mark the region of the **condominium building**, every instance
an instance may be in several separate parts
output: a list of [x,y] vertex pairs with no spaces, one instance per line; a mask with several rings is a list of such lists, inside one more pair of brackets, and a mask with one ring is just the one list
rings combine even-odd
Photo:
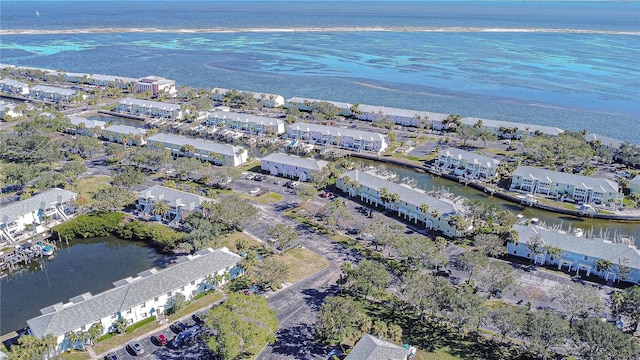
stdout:
[[217,126],[229,128],[251,134],[264,135],[270,135],[285,134],[285,124],[282,120],[264,116],[260,116],[242,113],[219,111],[209,113],[206,124],[210,126]]
[[126,142],[126,145],[134,145],[141,146],[146,143],[144,136],[145,137],[147,130],[130,126],[116,124],[118,125],[112,125],[102,130],[101,135],[102,137],[111,142],[124,143]]
[[148,117],[153,117],[171,119],[181,119],[183,115],[180,105],[171,103],[129,98],[124,98],[118,102],[118,105],[115,111],[122,113]]
[[[359,170],[351,170],[341,175],[336,181],[336,187],[345,192],[352,197],[357,197],[361,201],[376,206],[382,206],[387,209],[397,212],[398,216],[416,223],[422,223],[428,229],[439,231],[449,236],[457,236],[462,234],[469,228],[465,215],[465,208],[461,205],[457,204],[445,199],[441,199],[428,195],[423,190],[412,188],[407,185],[392,182],[370,173]],[[397,194],[397,201],[384,201],[383,196],[385,192],[392,195]]]
[[176,92],[176,88],[175,81],[156,76],[148,76],[139,79],[133,82],[134,87],[138,93],[145,92],[151,92],[155,96],[163,94],[173,94]]
[[251,93],[254,99],[259,102],[262,107],[269,108],[273,108],[277,107],[284,106],[285,102],[282,95],[241,90],[228,89],[216,87],[212,91],[212,99],[215,101],[223,102],[228,92],[233,91]]
[[166,149],[170,150],[173,155],[181,156],[194,157],[201,160],[211,162],[218,165],[238,166],[246,162],[248,157],[248,153],[244,148],[226,144],[222,144],[211,141],[164,133],[160,133],[147,138],[147,146],[151,148]]
[[273,153],[261,159],[261,167],[262,171],[268,171],[272,175],[278,175],[290,178],[296,178],[302,181],[307,181],[311,179],[313,171],[319,171],[327,165],[327,161],[318,160],[279,153]]
[[223,247],[217,250],[205,249],[194,254],[182,257],[176,260],[175,264],[160,270],[153,268],[131,277],[114,282],[115,287],[98,294],[85,293],[71,299],[66,303],[58,303],[42,309],[39,316],[26,321],[31,333],[38,338],[53,334],[57,341],[59,354],[73,347],[70,340],[74,333],[86,332],[95,324],[101,324],[103,331],[100,335],[115,331],[118,321],[129,325],[164,312],[174,304],[179,293],[188,300],[208,290],[213,289],[242,274],[242,269],[238,267],[240,256]]
[[72,125],[67,131],[68,133],[86,136],[98,136],[106,126],[106,122],[97,120],[89,120],[89,119],[77,116],[68,116],[69,120]]
[[66,101],[70,101],[72,97],[76,94],[76,90],[49,86],[37,85],[30,88],[30,96],[37,99],[55,102]]
[[31,197],[0,208],[0,242],[7,242],[12,243],[20,239],[22,235],[33,235],[39,233],[44,232],[49,225],[61,221],[65,221],[70,217],[74,215],[77,209],[73,203],[76,198],[77,194],[73,192],[57,188],[52,188],[36,194]]
[[338,109],[338,113],[334,115],[351,116],[351,104],[344,102],[326,100],[322,100],[300,97],[293,97],[285,100],[285,107],[288,108],[292,107],[296,107],[300,110],[309,112],[313,110],[314,104],[317,103],[322,102],[330,104],[334,106]]
[[[640,251],[633,245],[614,242],[597,238],[591,238],[579,237],[573,234],[531,225],[516,225],[512,227],[519,235],[517,243],[509,242],[507,246],[507,252],[511,255],[529,259],[537,264],[557,265],[557,269],[574,272],[578,275],[595,275],[611,281],[621,280],[640,285]],[[550,246],[561,250],[559,256],[549,251]],[[601,266],[607,263],[611,266]]]
[[552,197],[559,201],[573,201],[578,203],[591,204],[608,204],[620,199],[620,195],[618,192],[618,184],[612,180],[600,178],[596,178],[554,171],[528,166],[519,166],[513,174],[510,190],[522,192],[535,195],[542,195]]
[[443,171],[449,171],[459,176],[463,176],[470,179],[480,179],[485,181],[489,181],[495,178],[497,174],[497,169],[501,161],[493,158],[477,154],[476,152],[472,152],[450,147],[440,151],[438,157],[434,163],[434,167]]
[[[154,220],[161,220],[177,224],[194,211],[200,211],[202,203],[212,200],[205,197],[179,190],[173,189],[158,185],[155,185],[140,192],[136,206],[139,217],[148,217]],[[167,212],[162,214],[154,213],[153,209],[154,205],[158,200],[167,204]]]
[[461,119],[461,124],[479,127],[480,129],[489,131],[497,136],[508,139],[521,139],[526,136],[533,136],[542,135],[557,136],[564,132],[563,130],[555,127],[520,123],[471,117],[466,117]]
[[7,93],[11,94],[22,95],[28,95],[30,92],[28,84],[15,80],[9,78],[0,79],[0,90]]
[[295,123],[286,126],[286,134],[287,138],[298,140],[312,144],[327,145],[333,145],[338,147],[355,151],[369,151],[379,153],[385,150],[387,145],[384,135],[375,132],[363,131],[355,129],[347,129],[309,123]]

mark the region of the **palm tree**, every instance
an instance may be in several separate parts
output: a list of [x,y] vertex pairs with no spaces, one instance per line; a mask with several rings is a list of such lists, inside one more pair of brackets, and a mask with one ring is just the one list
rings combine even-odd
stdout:
[[625,301],[625,297],[623,292],[619,291],[614,291],[612,295],[611,296],[611,301],[612,313],[615,317],[616,316],[620,308],[624,302]]
[[434,210],[431,212],[431,216],[435,219],[440,219],[441,215],[438,210]]
[[155,215],[159,215],[164,218],[164,217],[169,211],[169,205],[165,202],[161,200],[158,200],[153,202],[152,207],[152,213]]
[[96,322],[90,327],[88,331],[89,339],[90,339],[92,344],[95,343],[95,340],[102,335],[103,331],[103,326],[101,322]]
[[608,271],[612,269],[613,265],[611,261],[602,259],[598,259],[595,263],[597,271],[603,273]]
[[550,258],[555,258],[559,260],[562,254],[562,250],[561,248],[548,245],[547,247],[546,245],[546,252],[549,258],[548,259],[549,262],[552,259]]
[[40,340],[40,344],[42,348],[41,354],[42,353],[46,354],[46,358],[50,359],[51,358],[57,353],[56,349],[58,344],[57,342],[57,338],[53,335],[51,334],[47,334]]

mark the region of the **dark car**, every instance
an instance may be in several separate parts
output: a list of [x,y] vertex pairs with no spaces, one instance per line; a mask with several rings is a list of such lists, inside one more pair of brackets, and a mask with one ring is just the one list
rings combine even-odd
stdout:
[[144,353],[144,348],[143,348],[141,343],[137,340],[134,340],[130,342],[128,346],[133,351],[135,355],[138,355]]
[[187,326],[183,323],[178,321],[179,322],[174,322],[170,327],[171,330],[176,333],[179,333],[185,330]]
[[104,358],[104,360],[117,360],[119,359],[118,356],[114,353],[108,353]]

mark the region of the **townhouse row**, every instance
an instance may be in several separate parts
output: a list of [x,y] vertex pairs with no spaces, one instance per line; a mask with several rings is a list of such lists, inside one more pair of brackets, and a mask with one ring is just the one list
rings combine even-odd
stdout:
[[158,270],[153,268],[131,277],[114,282],[113,288],[98,294],[85,293],[75,297],[64,303],[58,303],[41,309],[41,315],[26,321],[31,334],[39,338],[52,334],[57,340],[57,352],[61,353],[72,348],[71,339],[74,333],[85,332],[95,325],[100,323],[102,330],[100,335],[116,331],[118,321],[129,325],[150,317],[162,314],[174,305],[177,297],[180,293],[188,300],[199,294],[218,287],[230,280],[242,275],[243,271],[238,265],[240,256],[223,247],[216,250],[210,248],[177,259],[175,263],[164,269]]

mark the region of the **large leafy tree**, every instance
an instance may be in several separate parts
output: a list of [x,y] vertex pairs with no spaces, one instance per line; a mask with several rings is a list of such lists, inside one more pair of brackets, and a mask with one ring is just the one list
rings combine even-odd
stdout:
[[137,198],[135,194],[127,189],[126,188],[114,186],[99,190],[94,196],[95,201],[94,207],[98,210],[116,211],[121,210],[126,206],[132,204]]
[[279,327],[276,312],[268,307],[267,299],[260,296],[247,296],[237,293],[230,293],[226,302],[213,308],[206,319],[206,323],[217,334],[206,339],[207,345],[219,359],[230,360],[251,357],[259,352],[266,344],[276,341],[275,333]]
[[578,318],[584,318],[599,315],[604,309],[604,303],[598,291],[590,286],[576,283],[565,285],[558,285],[551,290],[555,297],[555,301],[559,304],[562,311],[571,324]]
[[236,195],[228,195],[230,196],[221,197],[216,203],[210,202],[203,205],[203,209],[206,213],[206,215],[211,221],[220,223],[226,226],[230,229],[241,229],[242,224],[255,218],[258,214],[258,209],[252,205],[246,200]]
[[362,295],[366,297],[370,295],[376,296],[382,292],[391,283],[391,275],[385,267],[385,266],[378,262],[369,260],[362,260],[359,265],[350,269],[346,275],[346,287],[351,293]]
[[631,327],[631,332],[634,333],[638,330],[638,326],[640,321],[640,286],[636,285],[625,290],[623,294],[623,300],[619,308],[619,314],[624,317],[628,319]]
[[367,325],[371,323],[371,319],[367,316],[362,304],[348,297],[328,297],[320,308],[317,315],[316,334],[320,341],[327,344],[337,344],[342,342],[348,338],[358,338],[365,332],[369,330]]
[[574,339],[577,344],[578,355],[583,359],[588,360],[628,360],[638,359],[638,354],[640,354],[640,346],[634,338],[621,332],[615,325],[601,321],[595,318],[587,318],[576,322],[573,327],[574,333]]
[[567,322],[560,317],[552,313],[545,311],[536,311],[528,314],[527,325],[525,335],[530,344],[531,349],[536,353],[541,355],[545,358],[550,355],[552,347],[563,343],[570,335],[570,330]]
[[267,229],[267,233],[270,237],[274,239],[277,247],[282,250],[286,250],[298,237],[298,233],[293,227],[282,224],[277,224]]

